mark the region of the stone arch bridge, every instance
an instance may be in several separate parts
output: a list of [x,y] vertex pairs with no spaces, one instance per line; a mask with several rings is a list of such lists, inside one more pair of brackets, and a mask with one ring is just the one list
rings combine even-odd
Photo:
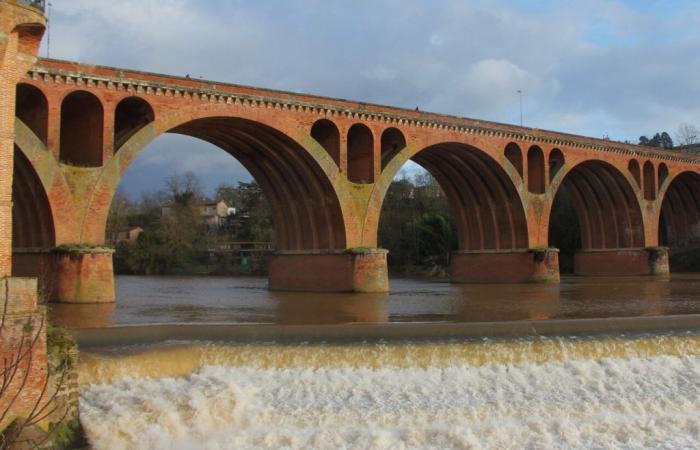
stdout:
[[376,248],[379,216],[387,189],[402,165],[410,159],[427,169],[438,181],[449,200],[459,231],[459,250],[452,258],[451,276],[454,282],[558,281],[558,252],[549,246],[550,211],[556,195],[564,186],[576,206],[582,237],[574,268],[580,275],[668,274],[667,246],[684,246],[700,239],[700,163],[692,155],[671,151],[660,151],[598,139],[364,103],[40,58],[16,84],[12,235],[13,275],[43,278],[54,300],[72,302],[113,301],[112,251],[104,247],[108,211],[120,178],[137,155],[154,139],[164,133],[177,133],[204,139],[231,154],[247,168],[262,187],[274,211],[278,253],[271,260],[270,287],[274,289],[368,291],[387,291],[386,251]]

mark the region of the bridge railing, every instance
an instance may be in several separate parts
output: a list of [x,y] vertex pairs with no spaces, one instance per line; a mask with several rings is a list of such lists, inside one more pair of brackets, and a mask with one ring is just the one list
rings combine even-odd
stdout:
[[46,6],[46,0],[9,0],[10,3],[15,3],[34,8],[42,12],[42,13],[45,12]]

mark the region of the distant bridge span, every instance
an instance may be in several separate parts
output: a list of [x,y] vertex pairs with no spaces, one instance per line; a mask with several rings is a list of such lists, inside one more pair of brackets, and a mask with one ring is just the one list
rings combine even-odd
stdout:
[[112,254],[103,248],[108,211],[119,181],[135,157],[155,138],[169,131],[206,140],[234,156],[248,169],[265,192],[274,214],[278,254],[271,259],[270,287],[275,289],[381,291],[387,290],[386,253],[376,248],[379,216],[389,184],[409,158],[427,169],[438,181],[449,200],[459,231],[459,251],[452,257],[451,278],[457,282],[558,281],[558,253],[549,247],[550,211],[558,190],[565,185],[577,208],[583,244],[575,259],[578,274],[668,274],[668,252],[660,244],[681,246],[700,238],[700,161],[691,155],[560,133],[345,100],[40,58],[17,85],[15,131],[13,257],[13,274],[45,277],[56,301],[113,301]]

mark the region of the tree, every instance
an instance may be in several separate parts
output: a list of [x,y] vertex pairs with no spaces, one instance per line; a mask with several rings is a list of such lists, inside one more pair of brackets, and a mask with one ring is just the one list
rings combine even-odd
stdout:
[[172,200],[177,201],[180,196],[185,196],[194,198],[199,200],[203,198],[201,184],[197,176],[193,172],[189,171],[182,174],[175,175],[166,179],[166,185]]
[[266,242],[270,242],[274,241],[274,228],[271,208],[262,190],[255,180],[250,182],[239,182],[236,190],[240,201],[237,214],[246,219],[242,223],[241,229],[237,231],[237,239]]
[[379,245],[390,250],[388,257],[390,266],[397,268],[447,266],[449,262],[451,252],[457,248],[456,227],[451,215],[447,198],[435,178],[429,172],[420,172],[409,178],[404,172],[392,182],[386,195],[380,219],[378,234]]
[[657,133],[650,139],[646,136],[640,136],[639,141],[639,145],[669,149],[674,147],[673,140],[667,132],[660,132],[662,133]]
[[128,219],[129,215],[133,213],[133,205],[126,195],[120,190],[118,190],[113,198],[108,215],[106,229],[106,237],[107,241],[112,243],[116,241],[119,230],[129,226]]
[[424,265],[425,263],[446,267],[449,265],[451,252],[457,247],[456,231],[452,223],[447,215],[439,213],[424,214],[419,225],[420,249]]
[[687,123],[683,123],[679,125],[676,137],[678,145],[691,145],[700,142],[700,129],[694,125]]
[[205,222],[201,214],[201,202],[203,198],[198,178],[191,173],[170,177],[166,182],[166,191],[143,195],[137,217],[142,221],[139,225],[145,227],[135,244],[124,243],[117,246],[116,261],[120,270],[133,273],[157,274],[178,273],[191,273],[207,263],[210,240]]

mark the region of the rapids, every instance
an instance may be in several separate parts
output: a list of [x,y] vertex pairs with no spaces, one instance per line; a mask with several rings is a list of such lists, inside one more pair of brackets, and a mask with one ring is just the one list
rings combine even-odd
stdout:
[[159,448],[193,449],[266,448],[378,448],[697,448],[700,444],[700,337],[692,334],[603,337],[396,343],[322,344],[223,344],[190,342],[81,353],[81,418],[90,442],[96,449]]

